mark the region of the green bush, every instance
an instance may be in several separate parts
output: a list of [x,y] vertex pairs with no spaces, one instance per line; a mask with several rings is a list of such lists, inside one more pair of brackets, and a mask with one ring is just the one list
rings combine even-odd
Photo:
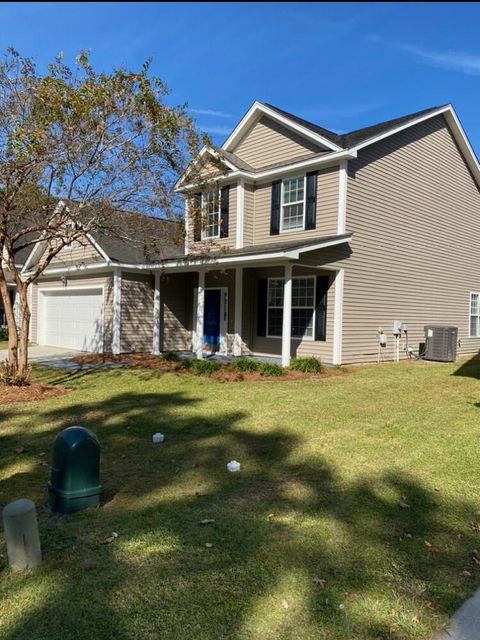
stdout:
[[176,352],[172,351],[168,351],[163,354],[162,353],[161,359],[167,362],[178,362],[180,359],[179,355]]
[[187,371],[192,369],[193,361],[189,358],[185,358],[179,360],[176,367],[175,368],[176,370],[180,370]]
[[259,363],[258,372],[263,376],[269,377],[282,376],[285,374],[285,370],[280,365],[272,363]]
[[253,359],[246,357],[239,357],[229,365],[230,369],[237,372],[248,373],[257,372],[261,366],[261,363]]
[[216,372],[220,369],[220,365],[218,362],[206,360],[193,360],[191,369],[195,375],[204,375],[209,376]]
[[297,357],[292,360],[290,366],[291,370],[307,373],[315,374],[320,373],[323,369],[323,367],[320,360],[314,357]]
[[0,326],[0,341],[7,341],[8,339],[8,331],[7,327]]

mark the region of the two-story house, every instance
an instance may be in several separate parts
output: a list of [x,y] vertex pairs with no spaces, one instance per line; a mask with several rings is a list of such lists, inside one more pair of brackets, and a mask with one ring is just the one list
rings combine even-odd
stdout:
[[[267,104],[255,102],[219,149],[204,149],[178,183],[177,190],[186,197],[186,252],[175,251],[169,256],[146,262],[126,260],[120,254],[112,261],[104,250],[102,278],[108,277],[109,298],[104,296],[97,329],[108,315],[111,339],[101,341],[103,350],[192,350],[200,358],[211,352],[276,356],[286,365],[294,355],[314,355],[331,364],[375,361],[380,356],[393,358],[392,322],[399,319],[408,324],[408,345],[415,353],[424,338],[424,325],[437,323],[459,327],[459,353],[475,353],[480,347],[480,170],[478,161],[451,105],[429,109],[340,136]],[[58,269],[48,277],[64,275],[81,280],[81,273]],[[125,281],[131,289],[127,315],[123,308]],[[48,301],[43,300],[43,320],[33,322],[48,325]],[[379,348],[379,329],[387,335],[387,347]],[[135,301],[135,283],[142,287],[141,302]],[[89,267],[89,278],[95,276],[95,267]],[[405,335],[401,355],[407,355]]]

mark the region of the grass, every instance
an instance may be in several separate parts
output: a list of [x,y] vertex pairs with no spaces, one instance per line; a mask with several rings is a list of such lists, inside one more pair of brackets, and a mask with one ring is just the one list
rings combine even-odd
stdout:
[[[71,374],[37,368],[38,379],[70,386],[70,395],[39,403],[0,406],[0,502],[27,496],[37,502],[44,560],[36,572],[15,574],[6,569],[6,550],[0,539],[0,626],[2,640],[85,639],[236,639],[414,640],[428,637],[480,583],[480,569],[472,560],[472,549],[480,549],[480,509],[478,445],[480,419],[480,362],[461,365],[393,364],[355,368],[353,374],[319,380],[224,383],[154,371],[113,370]],[[102,446],[103,507],[60,519],[48,513],[44,505],[50,467],[37,464],[43,451],[49,457],[55,433],[72,424],[82,424],[97,433]],[[242,472],[228,475],[224,466],[231,458],[242,462]],[[166,443],[154,448],[150,436],[158,430],[166,434]],[[110,544],[102,544],[114,532],[120,535]]]
[[8,341],[4,341],[0,340],[0,350],[3,350],[8,348]]

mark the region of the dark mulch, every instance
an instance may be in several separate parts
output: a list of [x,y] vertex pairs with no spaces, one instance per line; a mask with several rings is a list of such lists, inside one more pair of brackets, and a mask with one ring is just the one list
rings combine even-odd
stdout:
[[[111,363],[122,363],[131,368],[152,369],[180,373],[186,375],[194,375],[190,370],[181,368],[178,361],[165,361],[161,357],[146,353],[137,353],[133,354],[122,354],[117,356],[110,354],[87,354],[74,357],[73,361],[81,365],[95,365]],[[310,374],[288,370],[281,376],[268,376],[262,375],[258,372],[240,372],[230,369],[227,365],[221,364],[220,369],[208,376],[212,379],[223,382],[258,381],[268,381],[277,380],[281,381],[292,380],[319,379],[339,376],[347,372],[347,368],[326,368],[319,374]]]
[[33,383],[23,386],[10,386],[0,383],[0,404],[6,404],[23,402],[34,402],[48,399],[67,394],[68,390],[62,387],[39,383]]

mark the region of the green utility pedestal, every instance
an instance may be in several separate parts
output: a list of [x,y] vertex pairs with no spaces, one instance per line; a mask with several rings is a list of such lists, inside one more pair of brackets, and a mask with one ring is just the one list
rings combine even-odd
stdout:
[[72,426],[62,431],[55,439],[54,446],[51,478],[48,484],[49,500],[49,505],[52,511],[62,514],[69,514],[90,507],[99,505],[101,488],[99,480],[100,448],[96,435],[87,429],[77,426]]

